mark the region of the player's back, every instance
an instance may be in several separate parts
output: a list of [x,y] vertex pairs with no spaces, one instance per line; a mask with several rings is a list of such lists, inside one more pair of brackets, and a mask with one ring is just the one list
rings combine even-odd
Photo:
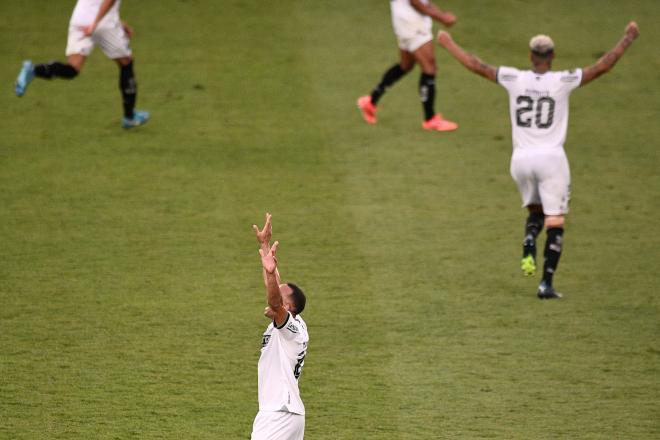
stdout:
[[509,94],[510,112],[514,151],[563,150],[568,125],[569,105],[570,92],[580,85],[582,74],[580,69],[568,71],[550,71],[543,73],[537,73],[530,70],[520,70],[509,67],[499,67],[497,75],[497,80],[499,84],[506,88]]

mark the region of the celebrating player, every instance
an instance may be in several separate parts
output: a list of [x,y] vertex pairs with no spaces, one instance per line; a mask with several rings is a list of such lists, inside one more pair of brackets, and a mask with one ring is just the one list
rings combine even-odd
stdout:
[[375,88],[370,95],[360,97],[357,102],[359,108],[365,121],[370,124],[375,124],[377,120],[376,115],[378,103],[385,91],[413,68],[416,62],[420,65],[422,72],[419,83],[419,93],[423,105],[424,119],[422,126],[424,130],[445,131],[451,131],[459,128],[456,123],[444,119],[440,113],[436,114],[434,109],[435,97],[435,84],[436,66],[434,53],[432,29],[432,20],[434,19],[448,27],[453,25],[457,19],[452,13],[443,11],[428,0],[390,0],[391,14],[394,31],[398,40],[401,61],[386,71],[381,81]]
[[23,96],[28,86],[35,77],[50,79],[54,78],[73,79],[79,74],[87,58],[91,53],[95,45],[99,45],[108,58],[112,59],[118,64],[120,71],[120,87],[123,103],[124,116],[122,122],[122,128],[131,128],[145,124],[149,118],[149,112],[135,110],[137,88],[133,70],[133,59],[129,41],[133,33],[132,29],[121,20],[119,14],[120,0],[78,0],[71,16],[66,51],[67,63],[55,62],[34,65],[30,60],[24,61],[16,82],[15,91],[17,96]]
[[299,393],[298,382],[304,363],[309,339],[306,324],[300,315],[305,308],[306,298],[302,290],[293,283],[281,283],[277,267],[276,253],[279,243],[276,241],[271,248],[270,241],[272,234],[272,216],[266,213],[266,223],[261,231],[255,224],[253,227],[259,244],[268,304],[263,314],[272,321],[263,335],[261,353],[258,365],[258,389],[259,411],[253,423],[252,440],[302,440],[304,436],[305,420],[305,409]]
[[640,33],[636,22],[630,22],[625,29],[624,35],[616,45],[593,65],[585,68],[565,71],[552,71],[551,66],[554,56],[554,44],[551,38],[545,35],[537,35],[530,40],[530,59],[533,66],[531,70],[520,70],[510,67],[494,67],[485,63],[475,56],[466,52],[454,42],[449,33],[441,31],[438,35],[438,43],[469,70],[503,86],[509,94],[513,144],[513,151],[510,170],[522,197],[523,206],[528,208],[529,214],[526,223],[521,268],[526,275],[534,275],[536,268],[536,238],[545,226],[547,237],[544,252],[545,261],[542,278],[537,293],[540,299],[561,298],[560,294],[553,287],[553,276],[557,268],[562,249],[564,228],[564,217],[568,212],[570,177],[568,161],[563,147],[567,130],[570,93],[579,86],[584,86],[611,69]]

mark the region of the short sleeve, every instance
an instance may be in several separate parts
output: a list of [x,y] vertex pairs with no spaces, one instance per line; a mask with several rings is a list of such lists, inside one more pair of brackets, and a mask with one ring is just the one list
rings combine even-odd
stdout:
[[497,70],[496,80],[501,86],[508,90],[513,86],[518,79],[520,75],[520,71],[516,68],[504,66],[500,66]]
[[583,70],[578,68],[579,69],[568,70],[560,72],[559,79],[561,87],[564,91],[569,92],[580,86],[582,80]]
[[275,325],[275,329],[279,332],[281,336],[288,340],[293,340],[303,332],[302,324],[295,319],[293,317],[290,312],[287,312],[287,316],[285,322],[280,326]]

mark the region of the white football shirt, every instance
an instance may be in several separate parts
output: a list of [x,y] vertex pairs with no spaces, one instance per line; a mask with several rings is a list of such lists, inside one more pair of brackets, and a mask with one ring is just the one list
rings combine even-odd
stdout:
[[[96,17],[103,2],[103,0],[78,0],[72,14],[70,21],[70,26],[86,26],[91,24]],[[119,10],[121,0],[116,0],[116,1],[103,18],[99,24],[99,26],[109,24],[115,24],[120,21]]]
[[305,415],[305,409],[299,393],[298,382],[304,363],[309,339],[305,322],[300,315],[294,316],[289,312],[285,322],[279,329],[272,322],[263,334],[261,354],[258,364],[258,394],[260,411],[285,411],[301,415]]
[[[392,16],[400,20],[413,23],[421,21],[432,23],[432,19],[428,16],[420,13],[411,5],[409,0],[390,0],[390,5]],[[430,0],[422,0],[422,3],[428,4]]]
[[562,149],[566,138],[569,112],[569,97],[571,92],[580,85],[582,78],[582,69],[566,71],[549,71],[543,74],[535,73],[530,70],[519,70],[515,68],[502,66],[497,69],[497,82],[508,91],[513,143],[514,152],[524,150],[530,152],[535,150]]

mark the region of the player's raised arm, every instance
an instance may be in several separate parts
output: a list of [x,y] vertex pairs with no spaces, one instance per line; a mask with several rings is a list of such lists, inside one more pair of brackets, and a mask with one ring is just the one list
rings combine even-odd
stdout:
[[[270,213],[266,213],[264,228],[260,230],[256,224],[252,226],[256,236],[257,240],[260,244],[260,248],[267,254],[270,249],[270,241],[272,237],[272,216]],[[279,272],[276,267],[275,274],[278,284],[280,284],[280,277]],[[263,274],[264,278],[264,282],[267,283],[266,278],[266,274],[265,269]]]
[[274,321],[275,325],[279,327],[285,323],[288,313],[284,306],[279,284],[276,276],[277,264],[276,253],[279,243],[277,240],[268,251],[261,249],[259,251],[265,276],[268,307],[265,314]]
[[632,20],[626,27],[623,37],[619,41],[613,48],[604,55],[594,64],[583,69],[583,74],[580,86],[583,86],[587,84],[612,69],[619,59],[638,36],[639,34],[639,29],[637,23]]
[[420,13],[428,16],[448,27],[450,27],[455,24],[457,20],[456,16],[452,13],[447,11],[443,11],[431,2],[425,3],[420,0],[410,0],[410,5],[416,10]]
[[445,31],[439,31],[437,38],[439,45],[446,49],[450,54],[469,70],[494,82],[497,82],[497,69],[494,67],[484,62],[476,56],[465,51],[454,41],[449,33]]

